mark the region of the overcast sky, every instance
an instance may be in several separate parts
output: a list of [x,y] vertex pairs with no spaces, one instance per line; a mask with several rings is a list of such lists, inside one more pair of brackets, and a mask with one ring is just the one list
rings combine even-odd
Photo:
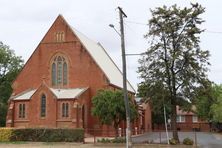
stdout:
[[[119,30],[119,18],[118,11],[115,9],[120,5],[128,16],[125,20],[126,53],[140,53],[145,51],[149,46],[148,42],[142,36],[147,33],[148,27],[145,25],[151,17],[149,10],[160,6],[177,4],[182,7],[185,6],[189,6],[190,2],[197,2],[193,0],[113,0],[39,0],[35,1],[27,0],[0,0],[0,41],[10,46],[15,51],[16,55],[22,56],[22,57],[26,62],[58,15],[62,14],[69,24],[90,38],[102,44],[115,62],[121,69],[121,61],[120,38],[114,30],[107,25],[114,24],[117,30]],[[218,0],[199,0],[198,2],[206,8],[206,12],[202,16],[206,21],[202,27],[207,31],[201,35],[201,45],[202,49],[210,50],[211,56],[210,61],[212,65],[210,68],[209,79],[217,83],[222,83],[222,52],[221,48],[222,38],[222,17],[220,16],[222,13],[222,1]],[[127,58],[127,77],[136,90],[140,80],[137,73],[138,61],[139,56],[131,56]]]

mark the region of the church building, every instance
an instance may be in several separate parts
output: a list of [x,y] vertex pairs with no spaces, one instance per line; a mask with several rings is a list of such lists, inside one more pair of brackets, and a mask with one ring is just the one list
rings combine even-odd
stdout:
[[[91,114],[92,103],[91,102],[92,97],[95,96],[98,90],[102,89],[121,90],[122,88],[122,73],[107,53],[100,43],[96,43],[69,25],[63,17],[59,15],[24,66],[19,74],[12,84],[13,92],[9,100],[8,113],[7,112],[6,127],[13,127],[21,128],[32,127],[57,128],[68,128],[101,129],[98,119]],[[131,84],[127,81],[127,86],[128,92],[134,99],[135,91]],[[143,124],[152,124],[150,123],[138,123],[137,127]]]

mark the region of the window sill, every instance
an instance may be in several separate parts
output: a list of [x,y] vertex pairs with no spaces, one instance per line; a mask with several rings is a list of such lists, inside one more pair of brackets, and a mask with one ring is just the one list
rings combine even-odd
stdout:
[[55,121],[59,122],[72,122],[72,120],[70,119],[59,119]]
[[14,122],[29,122],[31,120],[23,119],[17,119],[19,120],[14,120]]

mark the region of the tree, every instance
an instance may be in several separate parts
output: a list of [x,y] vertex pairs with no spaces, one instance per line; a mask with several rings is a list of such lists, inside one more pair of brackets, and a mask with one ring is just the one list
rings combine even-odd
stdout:
[[176,5],[168,7],[164,6],[151,10],[152,17],[149,21],[149,32],[144,36],[147,38],[151,37],[151,45],[139,61],[140,65],[138,69],[142,81],[139,85],[139,87],[145,88],[146,93],[141,93],[146,95],[146,97],[150,97],[153,102],[157,102],[156,99],[160,98],[170,103],[171,113],[171,125],[173,133],[173,138],[179,141],[176,122],[176,105],[180,104],[183,105],[184,100],[188,100],[192,101],[194,94],[194,89],[202,85],[203,81],[206,81],[209,62],[209,51],[201,50],[199,45],[200,41],[199,35],[203,32],[199,26],[205,21],[199,17],[205,10],[200,4],[191,4],[191,8],[181,8]]
[[[138,88],[138,97],[144,98],[143,99],[142,101],[147,103],[148,101],[152,109],[152,123],[154,128],[154,124],[164,124],[164,113],[163,115],[164,105],[166,109],[166,111],[167,118],[169,118],[170,108],[170,103],[165,98],[169,97],[168,95],[167,97],[167,92],[168,91],[164,90],[162,83],[159,83],[152,87],[153,86],[150,86],[144,82],[141,82]],[[150,90],[148,95],[148,89]],[[149,97],[149,99],[145,98],[148,97]]]
[[[103,90],[99,90],[101,91],[98,91],[96,96],[93,97],[92,102],[93,105],[92,112],[93,115],[98,117],[101,123],[104,124],[111,125],[112,123],[114,127],[116,132],[116,137],[118,134],[118,128],[121,121],[125,121],[126,120],[126,116],[123,93],[119,91]],[[130,100],[130,110],[131,120],[132,122],[135,118],[136,120],[137,114],[136,105],[134,104]]]
[[202,118],[211,122],[222,122],[222,112],[221,108],[222,102],[222,87],[221,83],[220,85],[209,83],[207,86],[199,88],[197,91],[197,96],[195,100],[195,103],[197,108],[197,112],[198,116]]
[[0,126],[5,126],[5,122],[7,110],[7,102],[12,92],[11,84],[19,72],[21,68],[23,65],[23,61],[20,56],[16,56],[13,50],[11,50],[9,46],[5,45],[1,42],[0,43]]
[[222,102],[222,84],[218,85],[211,82],[209,82],[203,87],[199,87],[196,91],[196,97],[194,102],[196,107],[196,112],[199,117],[203,119],[208,121],[210,123],[210,127],[212,130],[221,131],[222,129],[222,112],[221,108]]
[[205,85],[201,86],[197,88],[196,87],[195,94],[195,98],[193,102],[196,107],[196,112],[199,118],[206,120],[210,122],[212,121],[212,117],[211,106],[217,101],[215,101],[217,97],[215,92],[216,90],[215,86],[216,87],[218,87],[217,85],[212,83],[213,82],[207,81],[206,81]]
[[214,85],[213,88],[213,96],[215,100],[215,102],[211,105],[210,110],[210,111],[212,115],[212,121],[214,122],[218,122],[222,123],[222,106],[221,108],[222,104],[222,85]]

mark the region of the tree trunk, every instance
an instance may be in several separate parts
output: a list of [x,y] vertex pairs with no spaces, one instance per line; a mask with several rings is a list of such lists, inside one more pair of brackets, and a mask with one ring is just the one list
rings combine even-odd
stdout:
[[171,125],[173,134],[173,138],[179,142],[179,140],[177,128],[177,122],[176,121],[177,117],[176,108],[176,103],[175,105],[174,100],[172,100],[171,107],[172,112],[171,115]]
[[118,123],[115,123],[114,121],[115,134],[116,139],[118,136]]

